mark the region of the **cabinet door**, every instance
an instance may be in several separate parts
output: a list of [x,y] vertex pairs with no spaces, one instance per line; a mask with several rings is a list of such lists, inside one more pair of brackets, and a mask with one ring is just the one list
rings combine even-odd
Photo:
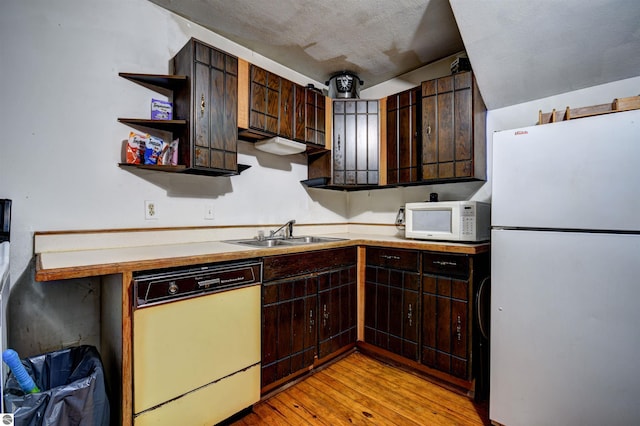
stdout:
[[280,90],[280,98],[279,121],[278,134],[283,137],[290,139],[293,138],[294,114],[294,86],[292,82],[285,79],[281,79]]
[[471,309],[469,305],[471,290],[471,284],[469,280],[469,259],[465,256],[434,254],[424,254],[423,259],[422,292],[422,347],[421,362],[430,367],[465,380],[471,380],[470,350],[471,334]]
[[294,130],[293,139],[302,142],[306,142],[306,119],[307,99],[307,95],[306,93],[307,89],[299,85],[294,85]]
[[322,358],[349,344],[355,343],[357,336],[357,319],[356,277],[357,271],[355,265],[329,271],[318,275],[319,326],[318,337],[319,342],[318,357]]
[[211,105],[210,86],[211,83],[209,75],[210,67],[206,64],[195,62],[195,77],[192,82],[196,96],[196,102],[199,106],[194,118],[194,146],[193,150],[194,154],[193,163],[195,166],[210,167],[210,160],[209,149],[210,137],[209,133],[210,127],[209,123],[210,115],[206,113],[211,109],[206,107]]
[[313,277],[308,277],[271,282],[263,285],[262,328],[262,383],[263,387],[312,365],[316,354],[317,338],[317,279]]
[[406,183],[418,181],[419,160],[418,155],[418,143],[419,127],[417,119],[420,102],[420,87],[387,97],[387,178],[389,184]]
[[251,80],[250,93],[250,102],[249,127],[275,135],[278,135],[279,125],[280,101],[280,85],[281,81],[280,77],[261,68],[251,64],[250,71]]
[[320,93],[315,93],[315,136],[313,140],[309,140],[309,142],[314,143],[318,145],[325,146],[326,143],[325,138],[326,132],[325,128],[326,100],[324,95]]
[[[462,179],[476,177],[483,178],[484,174],[476,176],[475,163],[475,149],[484,149],[484,134],[482,133],[484,116],[484,105],[474,86],[472,72],[464,72],[422,83],[422,180],[433,180]],[[476,121],[474,115],[478,116]]]
[[418,343],[420,319],[419,314],[419,299],[420,277],[418,270],[419,255],[418,251],[374,248],[368,248],[366,256],[365,283],[365,341],[415,361],[417,361],[419,356]]
[[216,50],[211,50],[212,65],[210,71],[211,86],[210,109],[210,163],[213,168],[237,170],[237,86],[238,82],[237,75],[238,70],[237,59]]
[[195,40],[192,40],[173,57],[174,71],[189,78],[190,84],[174,93],[174,113],[176,118],[186,120],[191,123],[180,136],[180,162],[190,168],[204,170],[237,171],[237,83],[238,64],[236,58]]
[[249,127],[260,130],[264,130],[266,126],[267,100],[267,89],[266,85],[267,81],[267,72],[257,66],[251,65],[250,70],[250,96]]
[[281,83],[282,79],[275,74],[268,72],[266,74],[267,79],[266,86],[266,121],[264,130],[275,135],[278,134],[279,128],[279,119],[281,108],[280,97]]
[[334,117],[333,120],[333,142],[332,146],[333,158],[333,170],[332,179],[334,184],[343,185],[346,183],[346,166],[345,162],[346,146],[345,140],[346,134],[346,123],[345,102],[340,102],[334,101],[333,106]]
[[438,128],[436,118],[437,109],[436,100],[435,80],[422,83],[422,93],[423,91],[422,105],[422,180],[432,180],[438,178],[438,163],[437,140],[436,133]]
[[379,126],[378,117],[378,101],[355,100],[339,101],[334,99],[334,138],[333,142],[334,164],[334,170],[333,183],[339,185],[374,185],[378,183],[378,130]]
[[306,142],[324,146],[325,144],[325,98],[323,94],[311,89],[306,89]]

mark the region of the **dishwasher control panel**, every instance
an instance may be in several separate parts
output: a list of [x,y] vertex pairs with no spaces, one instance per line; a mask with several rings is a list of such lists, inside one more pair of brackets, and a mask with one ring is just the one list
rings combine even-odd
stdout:
[[133,274],[135,308],[140,308],[157,304],[200,295],[207,293],[218,292],[258,284],[262,282],[262,261],[256,260],[239,262],[207,264],[186,268],[157,271]]

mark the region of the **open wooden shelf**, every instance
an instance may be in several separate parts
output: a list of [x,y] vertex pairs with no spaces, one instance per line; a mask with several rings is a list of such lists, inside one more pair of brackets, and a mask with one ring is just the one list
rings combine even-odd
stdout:
[[596,105],[592,106],[575,108],[566,107],[565,110],[554,110],[545,114],[539,110],[538,125],[594,116],[637,109],[640,109],[640,96],[621,98],[614,99],[612,103]]
[[234,176],[239,174],[251,167],[250,165],[238,164],[236,173],[232,171],[200,168],[188,168],[184,165],[158,165],[142,164],[118,163],[120,168],[132,170],[147,170],[157,172],[179,173],[199,175],[210,176]]
[[169,75],[149,74],[127,73],[122,72],[118,75],[120,76],[154,91],[170,96],[173,91],[184,85],[187,80],[187,77],[183,75]]
[[154,129],[165,131],[174,132],[178,131],[187,124],[187,120],[154,120],[148,119],[126,118],[118,118],[118,122],[120,122],[137,128]]

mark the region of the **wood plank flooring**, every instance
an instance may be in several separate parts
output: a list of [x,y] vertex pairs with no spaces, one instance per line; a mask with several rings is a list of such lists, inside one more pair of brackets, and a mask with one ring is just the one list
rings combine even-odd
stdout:
[[255,405],[252,413],[235,422],[233,426],[262,425],[324,425],[328,426],[349,425],[489,425],[487,404],[477,404],[467,398],[428,381],[418,376],[401,370],[356,352],[319,371],[297,384]]

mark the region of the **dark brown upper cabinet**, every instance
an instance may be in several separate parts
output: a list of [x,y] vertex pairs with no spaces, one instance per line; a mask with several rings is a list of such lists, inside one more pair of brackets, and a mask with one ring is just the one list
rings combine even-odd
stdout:
[[422,82],[422,181],[427,182],[444,182],[478,180],[486,180],[486,109],[473,75],[471,71]]
[[281,78],[280,79],[280,103],[278,111],[279,120],[278,135],[291,140],[293,138],[294,118],[295,107],[294,104],[294,85],[291,81]]
[[119,75],[168,97],[173,103],[173,120],[161,120],[118,118],[119,121],[148,133],[165,132],[157,135],[163,138],[179,139],[179,152],[178,165],[173,166],[165,165],[121,164],[121,166],[167,172],[197,174],[215,176],[227,176],[237,174],[249,167],[237,163],[238,62],[237,58],[192,38],[176,55],[170,62],[170,74],[163,75],[120,73]]
[[421,88],[419,86],[387,97],[387,136],[386,140],[387,164],[387,184],[392,185],[418,182],[421,161],[419,157],[420,125]]
[[239,97],[238,120],[237,133],[241,138],[254,141],[276,136],[280,136],[289,139],[297,139],[296,128],[297,124],[296,85],[292,82],[277,75],[245,61],[240,61],[239,70]]
[[277,135],[280,128],[279,124],[281,107],[280,95],[281,87],[281,78],[278,76],[252,64],[250,67],[250,97],[249,126],[250,128],[267,134],[267,136],[273,136]]
[[344,348],[355,345],[357,337],[357,253],[355,247],[350,247],[303,253],[272,256],[264,258],[264,273],[262,291],[262,391],[267,392],[307,372],[312,368],[331,359]]
[[303,86],[295,84],[294,87],[294,112],[293,139],[299,142],[306,142],[306,90]]
[[184,119],[189,123],[180,134],[179,157],[186,167],[203,174],[214,172],[234,174],[238,172],[237,155],[237,143],[238,59],[192,38],[172,59],[174,73],[187,76],[187,82],[176,91],[174,97],[174,116],[178,119]]
[[305,133],[304,142],[324,147],[326,142],[325,137],[325,115],[326,111],[325,107],[326,101],[324,94],[316,89],[310,88],[304,88],[305,98]]

